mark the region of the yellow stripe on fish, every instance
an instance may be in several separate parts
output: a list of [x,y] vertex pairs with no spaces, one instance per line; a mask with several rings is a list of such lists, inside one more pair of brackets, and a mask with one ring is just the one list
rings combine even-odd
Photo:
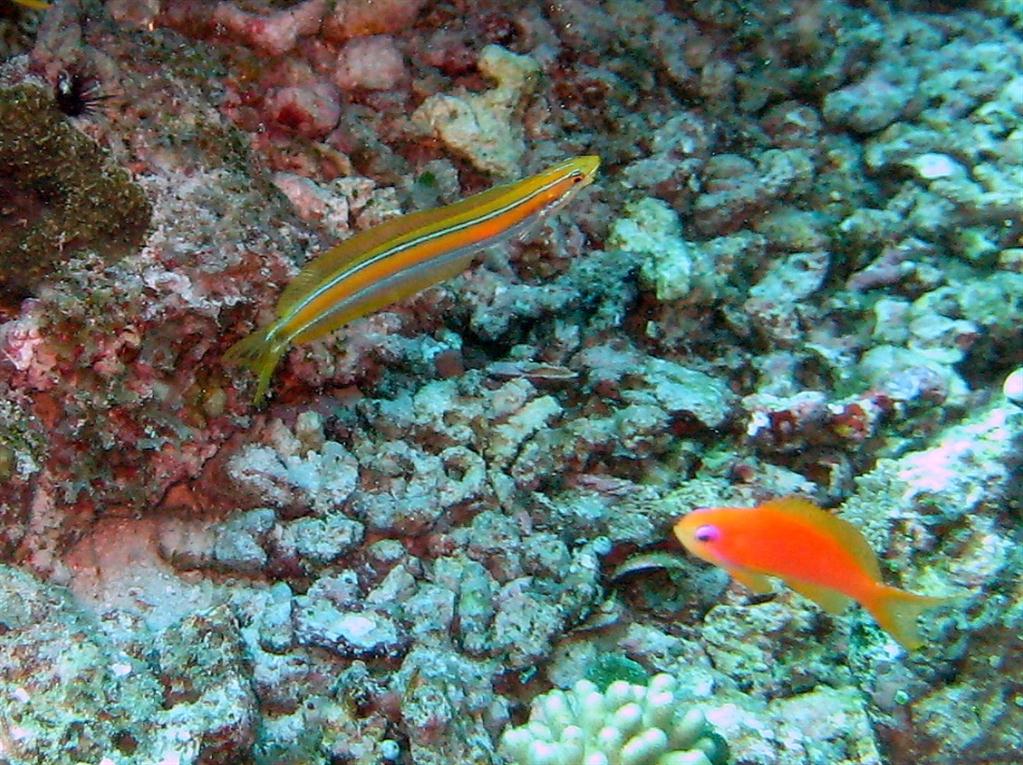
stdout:
[[397,217],[351,237],[309,262],[285,289],[276,306],[277,320],[240,340],[225,353],[224,361],[246,366],[258,374],[255,403],[263,401],[274,369],[290,344],[311,342],[354,320],[463,272],[480,249],[509,237],[564,205],[581,189],[592,182],[601,161],[597,156],[583,156],[567,160],[525,179],[498,186],[450,205]]

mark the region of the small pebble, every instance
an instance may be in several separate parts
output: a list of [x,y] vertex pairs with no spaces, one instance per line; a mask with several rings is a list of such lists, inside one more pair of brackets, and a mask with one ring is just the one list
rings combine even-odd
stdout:
[[1003,392],[1007,399],[1018,405],[1023,406],[1023,367],[1020,367],[1008,375],[1003,384]]
[[941,178],[965,176],[966,172],[962,165],[948,155],[937,153],[925,153],[907,162],[923,180],[932,180]]

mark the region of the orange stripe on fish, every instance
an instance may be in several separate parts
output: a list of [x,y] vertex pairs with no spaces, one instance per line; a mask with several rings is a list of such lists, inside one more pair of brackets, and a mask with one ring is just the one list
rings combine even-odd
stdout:
[[276,305],[276,321],[240,340],[225,353],[225,362],[245,365],[258,374],[255,402],[260,404],[266,393],[272,373],[290,344],[313,341],[352,321],[465,271],[477,251],[516,233],[567,203],[579,190],[592,182],[601,160],[595,156],[581,156],[563,162],[518,182],[500,185],[448,206],[398,217],[346,239],[308,264],[285,289]]
[[887,632],[906,648],[914,649],[923,644],[915,621],[925,611],[948,603],[956,598],[929,597],[911,593],[884,584],[876,556],[860,531],[851,524],[798,497],[784,497],[750,508],[700,508],[689,513],[675,524],[674,533],[691,554],[725,569],[734,578],[755,592],[763,594],[771,591],[767,577],[778,578],[831,613],[839,613],[853,600],[859,602]]

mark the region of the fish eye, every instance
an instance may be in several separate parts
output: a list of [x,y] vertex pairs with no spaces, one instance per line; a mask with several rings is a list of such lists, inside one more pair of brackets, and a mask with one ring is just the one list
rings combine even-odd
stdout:
[[704,525],[697,528],[694,534],[695,539],[700,542],[710,542],[717,541],[720,537],[720,531],[716,526],[710,525]]

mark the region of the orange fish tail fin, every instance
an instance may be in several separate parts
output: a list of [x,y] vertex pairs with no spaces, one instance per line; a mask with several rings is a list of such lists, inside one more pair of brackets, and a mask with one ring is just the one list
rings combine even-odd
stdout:
[[924,643],[917,627],[917,619],[926,611],[957,601],[956,597],[931,597],[914,594],[894,587],[879,585],[874,596],[868,601],[864,605],[881,627],[905,647],[912,650],[920,647]]
[[224,355],[223,359],[225,363],[243,366],[255,372],[259,378],[253,400],[256,405],[261,404],[267,392],[272,374],[287,349],[287,343],[271,338],[277,328],[277,323],[273,323],[268,326],[255,331],[234,344]]

